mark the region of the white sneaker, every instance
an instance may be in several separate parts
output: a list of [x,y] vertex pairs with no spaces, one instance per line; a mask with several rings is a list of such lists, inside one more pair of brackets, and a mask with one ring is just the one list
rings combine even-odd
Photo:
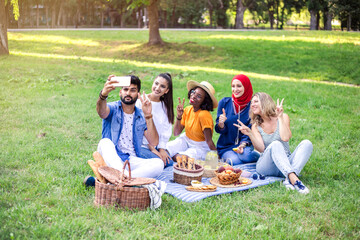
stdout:
[[294,185],[293,187],[300,193],[303,194],[307,194],[309,193],[309,189],[299,180],[297,180]]
[[295,190],[295,188],[290,182],[288,178],[287,178],[283,181],[283,185],[287,188],[285,189],[291,190]]

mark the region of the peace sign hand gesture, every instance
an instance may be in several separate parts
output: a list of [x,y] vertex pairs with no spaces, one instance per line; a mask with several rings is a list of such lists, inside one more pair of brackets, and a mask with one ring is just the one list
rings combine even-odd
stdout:
[[283,98],[280,103],[279,105],[279,99],[277,99],[276,114],[278,118],[282,118],[284,110],[283,109],[283,104],[284,98]]
[[252,135],[252,130],[241,122],[240,120],[237,120],[240,125],[234,123],[233,125],[237,127],[238,127],[239,131],[241,131],[241,133],[248,136]]
[[180,118],[180,121],[184,112],[184,109],[185,99],[184,97],[182,103],[180,97],[178,97],[179,105],[177,107],[177,119],[179,120]]
[[142,97],[140,93],[138,93],[138,96],[142,104],[142,109],[145,117],[150,116],[152,112],[152,106],[151,102],[147,96],[146,95],[144,90]]

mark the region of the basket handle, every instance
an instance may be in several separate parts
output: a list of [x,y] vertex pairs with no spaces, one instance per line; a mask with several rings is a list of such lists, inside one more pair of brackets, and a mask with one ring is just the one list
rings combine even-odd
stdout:
[[125,180],[125,176],[124,172],[125,172],[126,165],[128,165],[129,173],[129,181],[131,178],[131,170],[129,160],[126,160],[123,166],[122,173],[121,171],[120,178],[120,182],[119,182],[120,184],[124,182]]

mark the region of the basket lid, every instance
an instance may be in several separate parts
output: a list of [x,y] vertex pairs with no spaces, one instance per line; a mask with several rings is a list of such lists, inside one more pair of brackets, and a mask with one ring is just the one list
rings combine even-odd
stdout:
[[[156,180],[152,178],[145,178],[141,177],[135,178],[130,178],[123,173],[124,169],[121,171],[111,167],[107,166],[103,166],[98,169],[98,170],[101,175],[107,180],[111,183],[116,184],[114,185],[132,186],[136,186],[154,183]],[[124,163],[124,167],[125,169],[125,165]]]

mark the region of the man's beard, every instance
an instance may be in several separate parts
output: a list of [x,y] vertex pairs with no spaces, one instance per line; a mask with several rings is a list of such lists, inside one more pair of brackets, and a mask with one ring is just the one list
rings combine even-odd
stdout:
[[[127,105],[131,105],[133,104],[137,101],[137,97],[135,98],[130,97],[132,96],[124,96],[126,97],[121,97],[121,102]],[[127,98],[131,98],[131,100],[124,100]]]

